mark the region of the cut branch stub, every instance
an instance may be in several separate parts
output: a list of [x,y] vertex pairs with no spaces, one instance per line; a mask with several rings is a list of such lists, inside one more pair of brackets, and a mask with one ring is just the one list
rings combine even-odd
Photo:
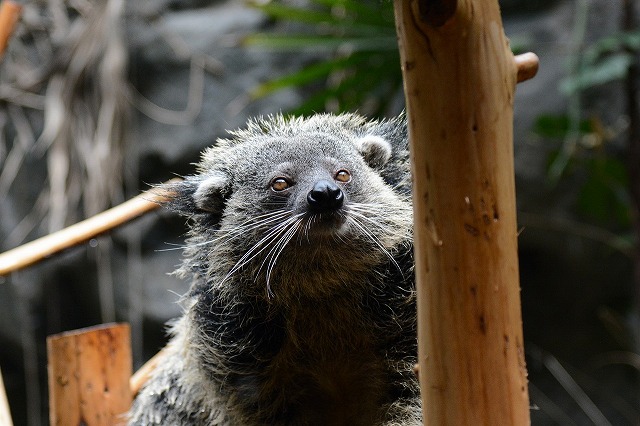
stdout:
[[539,59],[537,55],[531,52],[518,55],[514,58],[517,68],[517,82],[519,83],[530,79],[534,77],[537,73],[539,66]]

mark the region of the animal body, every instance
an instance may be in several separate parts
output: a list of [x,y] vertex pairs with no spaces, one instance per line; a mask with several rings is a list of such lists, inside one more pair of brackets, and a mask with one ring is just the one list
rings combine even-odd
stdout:
[[412,369],[416,361],[416,320],[412,250],[412,212],[405,118],[370,122],[356,115],[340,115],[316,115],[306,119],[277,116],[256,120],[204,152],[196,174],[168,187],[173,199],[167,206],[189,217],[191,225],[180,275],[191,280],[191,288],[184,298],[184,314],[171,327],[172,337],[154,374],[134,401],[129,419],[130,425],[421,425],[418,383]]

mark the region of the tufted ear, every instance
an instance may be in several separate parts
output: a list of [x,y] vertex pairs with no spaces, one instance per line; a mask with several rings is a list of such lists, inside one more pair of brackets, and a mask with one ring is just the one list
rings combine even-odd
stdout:
[[164,188],[169,195],[170,200],[166,203],[166,207],[179,213],[186,215],[190,215],[200,213],[206,213],[221,214],[228,194],[229,184],[230,179],[225,173],[217,171],[212,173],[187,177],[182,181],[168,184]]
[[366,135],[357,140],[355,143],[358,150],[363,157],[366,163],[371,167],[375,169],[382,169],[390,159],[392,154],[392,148],[390,143],[385,139],[376,135]]

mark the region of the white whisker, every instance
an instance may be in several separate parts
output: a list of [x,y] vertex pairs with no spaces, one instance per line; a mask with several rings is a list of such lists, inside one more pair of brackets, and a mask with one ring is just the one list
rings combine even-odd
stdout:
[[[236,263],[227,274],[221,283],[225,282],[229,278],[236,272],[254,259],[259,255],[270,247],[272,242],[286,234],[291,226],[299,221],[302,214],[298,214],[288,218],[284,221],[279,223],[267,231],[263,237],[248,250],[244,254]],[[264,223],[270,223],[270,221]]]
[[266,283],[267,293],[271,298],[273,295],[271,288],[270,281],[272,272],[279,257],[282,252],[286,246],[297,232],[303,219],[299,218],[298,220],[293,223],[289,231],[285,234],[282,237],[270,253],[269,255],[271,259],[267,268],[266,277]]
[[402,275],[402,271],[400,267],[389,251],[385,248],[377,237],[369,232],[362,224],[357,221],[355,217],[352,217],[351,223],[355,226],[375,244],[379,247],[382,252],[387,256],[392,263],[398,270]]
[[288,221],[286,221],[277,225],[269,230],[269,232],[255,244],[239,259],[231,270],[230,270],[222,281],[223,283],[238,270],[247,264],[262,252],[268,248],[271,240],[279,236],[287,230]]

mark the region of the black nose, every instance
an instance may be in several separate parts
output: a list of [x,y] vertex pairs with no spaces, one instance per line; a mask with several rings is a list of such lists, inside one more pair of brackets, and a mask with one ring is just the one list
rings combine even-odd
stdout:
[[308,193],[307,198],[308,203],[311,209],[317,212],[327,212],[338,209],[343,205],[344,199],[344,195],[342,191],[335,183],[325,180],[321,180],[316,182],[312,190]]

